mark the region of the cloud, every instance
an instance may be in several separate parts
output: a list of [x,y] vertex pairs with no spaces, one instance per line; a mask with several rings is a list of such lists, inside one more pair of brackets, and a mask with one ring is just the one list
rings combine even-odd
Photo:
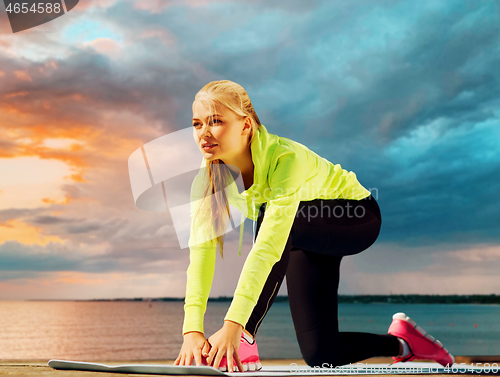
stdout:
[[[94,2],[82,0],[62,24],[48,23],[41,32],[13,36],[1,31],[0,116],[0,158],[14,166],[13,161],[31,157],[51,164],[58,178],[55,189],[44,195],[39,181],[7,188],[4,175],[0,177],[0,230],[11,236],[0,247],[3,284],[24,279],[25,287],[43,278],[50,287],[67,284],[72,287],[56,290],[69,295],[73,287],[101,279],[108,274],[127,274],[120,283],[108,281],[106,293],[127,292],[145,274],[151,274],[145,287],[155,286],[153,282],[175,284],[178,295],[184,294],[182,285],[189,254],[180,250],[169,213],[143,212],[134,206],[127,169],[128,156],[140,146],[167,133],[190,126],[191,104],[197,91],[211,80],[230,79],[246,87],[259,117],[270,132],[298,141],[332,162],[356,174],[362,186],[375,189],[384,221],[377,244],[353,259],[358,270],[345,277],[350,292],[386,291],[395,284],[403,291],[413,292],[413,284],[424,281],[421,291],[487,291],[486,280],[497,266],[496,254],[500,208],[495,199],[499,189],[499,78],[498,63],[500,39],[493,2],[453,2],[365,1],[341,2],[319,1],[236,1]],[[214,282],[213,295],[232,293],[243,258],[219,266],[232,271]],[[49,164],[30,167],[30,171],[49,178]],[[226,237],[231,250],[237,251],[237,231]],[[10,183],[23,175],[17,167],[8,173]],[[27,296],[28,287],[15,292]],[[460,276],[467,276],[467,284],[460,283]],[[247,246],[251,231],[246,227]],[[70,270],[81,275],[63,275]],[[8,192],[19,193],[12,200]]]
[[500,267],[500,248],[496,245],[481,245],[455,250],[445,250],[437,253],[433,247],[432,254],[420,247],[410,248],[400,248],[389,250],[383,245],[377,245],[368,250],[354,256],[344,258],[341,267],[341,278],[339,288],[339,294],[356,294],[362,292],[366,294],[463,294],[491,294],[497,292],[500,287],[500,282],[496,278],[497,272]]

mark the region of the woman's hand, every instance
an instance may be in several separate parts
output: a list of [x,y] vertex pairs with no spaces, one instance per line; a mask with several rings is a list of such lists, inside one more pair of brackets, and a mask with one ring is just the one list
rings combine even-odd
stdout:
[[197,366],[202,366],[202,355],[207,356],[210,349],[210,345],[202,332],[194,331],[184,334],[184,338],[182,347],[178,357],[174,362],[173,365],[191,365],[193,358],[194,358]]
[[[226,356],[226,359],[228,368],[228,372],[233,372],[233,355],[240,372],[245,372],[238,353],[243,326],[233,321],[225,320],[222,328],[210,337],[207,339],[211,347],[207,360],[207,363],[218,369],[221,361],[222,357]],[[211,364],[215,357],[214,365]]]

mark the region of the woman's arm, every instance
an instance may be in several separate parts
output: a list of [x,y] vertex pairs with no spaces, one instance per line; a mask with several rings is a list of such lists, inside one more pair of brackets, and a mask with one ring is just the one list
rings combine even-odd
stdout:
[[[208,220],[201,214],[196,213],[201,202],[203,195],[202,179],[199,174],[194,180],[191,189],[190,201],[191,221],[189,245],[190,253],[190,263],[187,270],[187,277],[184,310],[184,314],[183,335],[188,332],[193,331],[204,333],[203,322],[204,315],[206,311],[207,303],[213,281],[216,259],[216,246],[203,235],[203,230],[204,221]],[[195,215],[202,216],[203,219],[194,226]]]
[[187,272],[187,277],[184,312],[183,336],[186,332],[193,331],[204,333],[203,319],[206,311],[207,303],[213,280],[215,268],[216,256],[216,247],[208,248],[202,248],[192,247],[190,250],[190,263]]
[[300,189],[303,185],[307,176],[307,161],[305,155],[300,155],[285,146],[277,146],[270,166],[275,168],[269,173],[269,185],[271,193],[266,209],[265,216],[261,225],[256,241],[245,262],[235,291],[233,300],[225,318],[245,326],[256,304],[272,268],[275,263],[280,260],[290,233],[300,201]]

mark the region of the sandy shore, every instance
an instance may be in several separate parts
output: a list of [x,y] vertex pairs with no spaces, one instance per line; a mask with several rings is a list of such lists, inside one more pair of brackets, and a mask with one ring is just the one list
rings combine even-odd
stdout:
[[[140,374],[114,373],[81,371],[55,370],[47,365],[48,359],[42,360],[0,360],[0,376],[29,376],[60,377],[73,376],[88,377],[125,376],[155,376],[150,374]],[[456,356],[454,361],[458,364],[463,363],[476,365],[478,363],[496,363],[500,365],[500,356]],[[174,360],[126,360],[122,361],[96,360],[80,360],[83,361],[101,363],[109,365],[136,364],[172,364]],[[293,363],[304,366],[307,364],[301,359],[261,359],[262,366],[289,365]],[[392,362],[392,358],[388,357],[381,357],[379,358],[373,358],[362,361],[362,363],[377,364],[388,364]],[[463,373],[455,374],[433,374],[433,376],[454,376],[463,375]],[[482,374],[474,373],[474,375],[492,375],[492,372]],[[301,376],[298,373],[293,376]],[[372,376],[382,376],[374,374]],[[397,376],[406,376],[402,374]]]

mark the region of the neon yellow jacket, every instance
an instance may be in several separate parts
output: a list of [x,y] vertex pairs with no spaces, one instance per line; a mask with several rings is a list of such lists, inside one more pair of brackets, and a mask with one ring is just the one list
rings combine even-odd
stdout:
[[[369,196],[370,192],[359,183],[354,172],[345,171],[339,164],[335,165],[298,142],[269,133],[262,123],[251,142],[251,152],[254,165],[254,181],[251,187],[240,194],[234,185],[227,190],[229,204],[238,208],[242,214],[256,222],[260,206],[267,201],[265,215],[257,237],[245,262],[230,306],[225,318],[245,326],[256,304],[273,266],[280,259],[291,230],[300,201],[343,198],[359,200]],[[183,336],[186,332],[197,331],[204,333],[203,320],[213,280],[216,258],[216,248],[210,241],[196,244],[195,230],[191,227],[190,248],[190,263],[188,268],[184,312]],[[191,216],[193,216],[195,204],[202,198],[201,189],[201,180],[195,178],[191,188]],[[243,228],[243,221],[240,227],[239,256],[241,254]],[[206,162],[204,158],[201,167],[205,167]]]

